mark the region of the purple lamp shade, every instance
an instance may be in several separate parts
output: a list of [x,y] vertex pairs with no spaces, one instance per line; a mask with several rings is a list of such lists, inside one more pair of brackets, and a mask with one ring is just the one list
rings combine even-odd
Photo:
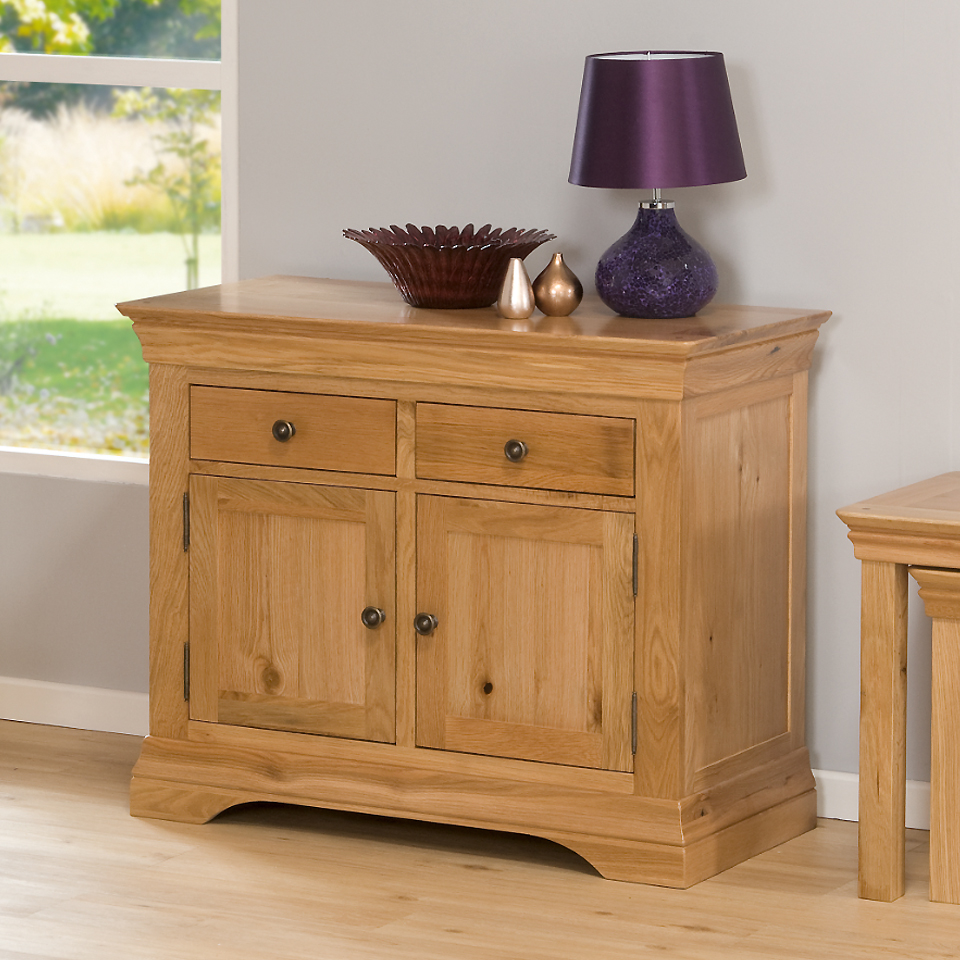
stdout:
[[722,54],[713,52],[652,51],[598,54],[587,57],[569,179],[571,184],[605,188],[655,188],[655,201],[642,203],[634,227],[603,254],[596,271],[597,292],[605,303],[623,316],[643,318],[690,317],[715,295],[719,278],[709,254],[678,226],[671,201],[660,201],[659,189],[710,184],[743,179],[746,172]]
[[746,172],[722,53],[713,52],[651,51],[650,52],[593,54],[586,59],[569,181],[577,185],[608,188],[667,188],[711,184],[744,179]]

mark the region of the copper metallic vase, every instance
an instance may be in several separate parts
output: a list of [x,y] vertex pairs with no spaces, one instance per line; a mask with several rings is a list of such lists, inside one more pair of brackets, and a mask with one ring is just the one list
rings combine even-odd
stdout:
[[534,311],[535,303],[533,290],[530,279],[522,260],[518,258],[510,258],[505,277],[497,303],[498,312],[505,318],[512,319],[525,319],[530,317]]
[[581,302],[583,297],[583,288],[580,281],[564,262],[562,253],[556,253],[546,267],[532,283],[536,307],[547,316],[564,317],[573,312]]

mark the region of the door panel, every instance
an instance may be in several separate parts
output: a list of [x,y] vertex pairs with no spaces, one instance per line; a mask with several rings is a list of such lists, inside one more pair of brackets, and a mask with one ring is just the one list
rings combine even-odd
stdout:
[[629,722],[633,656],[632,517],[627,514],[425,496],[418,499],[418,607],[438,617],[436,632],[418,640],[417,744],[451,750],[618,770],[632,769]]
[[[195,476],[191,478],[191,718],[203,720],[393,742],[395,717],[394,502],[393,493],[286,483]],[[384,609],[386,621],[373,630],[364,627],[359,616],[366,605]]]

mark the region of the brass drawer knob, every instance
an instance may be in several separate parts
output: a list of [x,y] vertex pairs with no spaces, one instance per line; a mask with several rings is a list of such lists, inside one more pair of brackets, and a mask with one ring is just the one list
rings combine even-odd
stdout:
[[386,619],[386,615],[384,610],[380,608],[372,606],[366,606],[361,614],[361,620],[363,625],[369,629],[374,629],[381,625]]
[[418,634],[425,636],[432,634],[438,625],[438,620],[436,616],[428,613],[419,613],[414,620],[414,627]]
[[504,449],[504,453],[507,459],[513,462],[519,462],[527,455],[528,451],[527,445],[522,440],[511,439],[506,442]]
[[284,420],[277,420],[273,425],[272,430],[272,434],[275,439],[280,442],[286,442],[292,438],[296,432],[296,428],[292,422]]

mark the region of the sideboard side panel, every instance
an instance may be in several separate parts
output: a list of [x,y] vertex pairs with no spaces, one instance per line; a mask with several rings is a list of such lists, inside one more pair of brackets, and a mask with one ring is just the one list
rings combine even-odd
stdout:
[[788,644],[790,671],[790,731],[792,748],[797,749],[806,746],[806,645],[807,557],[808,461],[808,372],[804,370],[793,376],[793,391],[791,396],[790,435],[790,453],[791,475],[790,500],[791,517],[790,534],[790,563],[789,640]]
[[188,603],[188,553],[184,550],[183,499],[188,487],[189,443],[189,398],[186,368],[154,363],[150,370],[150,734],[155,737],[187,739],[188,704],[184,697],[184,646],[189,640]]
[[648,401],[641,403],[637,431],[637,532],[638,540],[637,655],[635,661],[635,679],[638,696],[638,741],[635,772],[637,794],[653,798],[680,799],[688,793],[689,772],[686,767],[682,707],[684,699],[684,670],[680,640],[682,469],[681,458],[681,404],[664,401]]
[[796,572],[791,554],[792,498],[792,376],[731,390],[688,403],[685,423],[684,608],[684,646],[689,657],[691,723],[699,734],[689,742],[694,773],[739,756],[741,763],[753,752],[786,749],[791,723],[791,668],[803,670],[789,656],[790,610]]

